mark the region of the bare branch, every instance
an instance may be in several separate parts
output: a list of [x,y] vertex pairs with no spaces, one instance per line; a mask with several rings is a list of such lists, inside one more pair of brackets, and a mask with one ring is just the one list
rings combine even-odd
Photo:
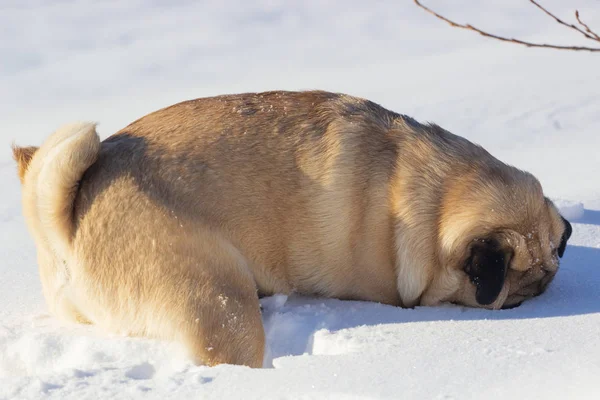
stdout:
[[[566,46],[547,44],[529,42],[513,38],[508,38],[488,33],[469,24],[460,24],[449,19],[437,13],[425,6],[421,4],[419,0],[414,0],[415,4],[429,13],[455,27],[476,32],[483,36],[506,42],[509,42],[523,45],[529,47],[542,48],[546,48],[564,50],[587,51],[592,52],[600,52],[600,48],[596,48],[584,46]],[[583,34],[588,38],[600,42],[600,39],[597,39],[595,33],[589,31],[585,32],[576,26],[565,23],[546,10],[534,1],[529,0],[534,4],[540,8],[546,13],[551,16],[561,24],[572,28]],[[580,22],[583,25],[588,29],[587,26]]]
[[575,13],[576,18],[579,24],[583,26],[588,33],[592,35],[595,39],[596,40],[600,41],[600,35],[597,34],[589,28],[589,26],[583,22],[580,18],[578,10],[576,10]]
[[566,23],[550,12],[534,0],[529,0],[529,1],[546,14],[552,18],[560,24],[561,24],[567,27],[575,30],[583,35],[587,38],[593,40],[598,40],[575,25]]

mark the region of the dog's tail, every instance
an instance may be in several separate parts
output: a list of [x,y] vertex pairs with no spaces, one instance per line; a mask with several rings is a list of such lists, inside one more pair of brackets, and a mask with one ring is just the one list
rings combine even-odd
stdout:
[[30,147],[19,147],[13,146],[13,155],[18,165],[19,176],[24,184],[24,189],[30,193],[32,202],[28,206],[35,209],[30,210],[36,217],[48,243],[60,258],[66,258],[70,251],[74,229],[73,208],[79,182],[86,170],[96,161],[100,148],[100,142],[95,123],[80,122],[62,126],[48,138],[40,148]]

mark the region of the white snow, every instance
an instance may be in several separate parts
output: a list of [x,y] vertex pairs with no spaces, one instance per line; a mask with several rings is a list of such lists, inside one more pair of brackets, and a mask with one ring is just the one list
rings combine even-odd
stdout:
[[559,209],[562,216],[570,221],[578,221],[584,216],[585,212],[584,206],[582,202],[560,199],[554,199],[553,202]]
[[[600,75],[600,54],[531,49],[498,42],[447,26],[407,1],[312,0],[296,2],[282,0],[234,1],[117,1],[7,0],[0,2],[0,140],[0,158],[0,399],[212,398],[217,399],[358,399],[407,398],[448,399],[563,398],[596,399],[600,396]],[[487,148],[494,156],[538,176],[547,193],[573,223],[574,232],[557,278],[545,294],[514,309],[494,312],[447,305],[409,310],[367,303],[280,296],[263,300],[268,349],[263,370],[224,365],[213,368],[192,365],[178,344],[106,335],[93,327],[65,325],[48,316],[41,294],[34,246],[21,216],[20,187],[8,145],[38,144],[62,123],[78,120],[98,121],[103,138],[146,113],[185,99],[231,92],[317,88],[359,95],[422,121],[432,121]],[[594,45],[546,17],[525,0],[454,1],[422,0],[451,18],[506,35],[530,40]],[[600,30],[600,5],[597,0],[542,0],[542,4],[568,20],[577,7],[586,21]]]

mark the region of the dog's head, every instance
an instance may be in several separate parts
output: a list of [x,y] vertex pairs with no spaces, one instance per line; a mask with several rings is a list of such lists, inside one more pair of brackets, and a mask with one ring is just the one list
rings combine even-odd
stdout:
[[446,257],[446,273],[456,290],[445,300],[464,305],[491,308],[510,308],[518,306],[525,300],[543,293],[555,276],[559,267],[559,260],[563,255],[572,232],[571,224],[560,215],[554,204],[544,196],[538,181],[529,174],[510,169],[510,174],[486,175],[482,181],[481,174],[464,187],[470,187],[470,192],[451,193],[449,206],[441,224],[444,253]]

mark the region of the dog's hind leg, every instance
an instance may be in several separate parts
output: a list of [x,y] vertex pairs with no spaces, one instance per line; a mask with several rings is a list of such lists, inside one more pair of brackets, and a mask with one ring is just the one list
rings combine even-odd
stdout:
[[84,316],[101,329],[113,333],[179,341],[187,346],[194,361],[211,365],[222,363],[240,364],[255,367],[262,367],[264,347],[264,333],[255,281],[243,255],[223,233],[202,223],[194,212],[177,216],[172,208],[140,191],[139,183],[127,176],[118,178],[97,194],[83,184],[81,191],[95,200],[85,207],[84,197],[80,209],[82,214],[73,241],[73,255],[70,267],[70,280],[75,304]]
[[205,261],[211,263],[208,274],[202,271],[189,281],[189,297],[183,309],[182,338],[195,362],[215,365],[223,363],[245,365],[252,367],[261,367],[263,363],[265,340],[259,301],[254,281],[244,262],[229,254],[213,254],[210,260]]
[[[217,234],[196,226],[192,229],[177,231],[158,218],[152,222],[160,225],[148,230],[161,238],[154,240],[149,234],[141,234],[127,241],[133,230],[124,229],[120,236],[104,232],[111,237],[119,237],[119,241],[107,240],[99,247],[95,236],[84,241],[91,247],[81,249],[78,268],[73,275],[77,298],[84,314],[96,325],[110,332],[178,341],[184,344],[195,362],[210,365],[225,363],[262,367],[265,340],[256,285],[244,258],[236,248]],[[79,231],[81,235],[88,234],[85,227]],[[123,243],[136,243],[124,247]],[[90,227],[89,233],[95,233]]]

